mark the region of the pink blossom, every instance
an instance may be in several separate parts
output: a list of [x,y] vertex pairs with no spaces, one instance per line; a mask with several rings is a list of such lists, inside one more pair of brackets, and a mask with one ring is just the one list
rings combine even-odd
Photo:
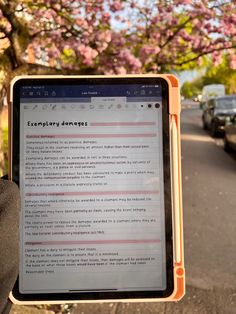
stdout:
[[61,11],[61,7],[60,4],[56,3],[53,5],[53,8],[59,11],[60,9]]
[[79,18],[76,19],[76,24],[81,27],[83,28],[87,28],[88,26],[88,22],[84,19],[79,17]]
[[153,32],[152,35],[152,39],[157,42],[160,38],[161,36],[160,32],[159,31],[157,32]]
[[160,19],[159,19],[158,15],[157,15],[153,17],[152,20],[152,24],[157,24],[158,23]]
[[193,46],[194,50],[198,49],[200,47],[201,43],[201,38],[196,38],[193,43]]
[[140,69],[142,66],[142,64],[140,60],[133,55],[129,49],[125,49],[120,52],[119,57],[122,61],[123,59],[124,64],[127,63],[129,67],[130,67],[132,71],[136,71]]
[[232,47],[232,43],[228,41],[227,41],[223,43],[224,48],[231,48]]
[[208,33],[212,28],[212,27],[211,23],[207,23],[204,27],[208,30]]
[[214,65],[216,66],[222,63],[222,56],[221,52],[216,52],[218,51],[214,52],[213,52],[212,56]]
[[125,67],[123,66],[117,66],[119,67],[115,67],[115,70],[116,74],[121,75],[127,74],[127,71]]
[[192,4],[193,1],[191,0],[176,0],[175,3],[177,5],[183,5]]
[[191,0],[181,0],[182,3],[180,3],[184,5],[188,4],[192,4],[193,1]]
[[102,22],[105,24],[109,22],[110,21],[110,17],[111,17],[109,13],[105,12],[107,13],[102,13]]
[[88,46],[86,46],[82,44],[82,45],[79,46],[77,50],[83,59],[82,60],[83,63],[87,65],[92,65],[94,59],[97,57],[98,53],[97,51]]
[[120,1],[114,1],[110,6],[110,10],[113,12],[119,11],[122,10],[122,5]]
[[52,19],[52,11],[50,10],[46,10],[44,13],[44,18],[50,20]]
[[[30,5],[31,1],[15,0],[17,1],[8,1],[13,13],[24,25],[26,31],[35,35],[33,39],[28,38],[38,57],[47,54],[58,62],[61,60],[61,52],[66,47],[72,51],[72,56],[78,56],[78,63],[73,57],[67,67],[79,69],[83,63],[83,68],[86,72],[86,67],[93,67],[94,72],[105,73],[137,73],[143,71],[158,71],[152,64],[167,70],[174,68],[174,64],[180,63],[184,60],[189,60],[197,54],[210,54],[215,50],[212,58],[217,65],[221,62],[221,54],[219,50],[225,50],[226,53],[230,53],[229,64],[235,68],[235,58],[233,53],[227,50],[231,48],[236,40],[236,17],[235,0],[230,1],[206,0],[196,1],[190,0],[154,1],[152,6],[148,6],[149,1],[140,0],[96,0],[92,1],[84,0],[77,1],[59,0],[34,0],[34,6]],[[0,10],[1,25],[10,32],[11,26]],[[15,5],[19,8],[24,4],[24,13],[14,13]],[[115,15],[120,19],[119,23],[114,22]],[[22,55],[25,54],[26,47],[22,47]],[[159,49],[165,43],[164,48]],[[168,63],[168,67],[164,64]]]
[[236,69],[236,55],[234,54],[235,55],[230,55],[229,64],[231,69]]
[[[53,50],[53,48],[49,50],[48,53],[48,57],[52,59],[56,59],[60,57],[60,52],[56,49],[54,48]],[[41,54],[40,55],[41,57]]]
[[166,7],[166,12],[171,13],[173,10],[173,6],[169,5]]
[[185,41],[189,42],[193,39],[192,38],[188,33],[186,30],[182,29],[179,33],[179,34]]
[[104,41],[108,43],[111,41],[111,32],[110,30],[106,30],[104,31],[100,31],[97,35],[97,40],[100,41]]
[[173,31],[169,29],[168,29],[166,33],[167,35],[167,37],[173,36]]
[[116,33],[112,33],[111,35],[111,39],[112,43],[111,43],[114,47],[116,49],[125,45],[126,44],[126,40],[125,39],[123,35],[122,37],[122,33],[120,34]]
[[61,24],[63,23],[63,21],[61,17],[62,16],[56,16],[55,19],[56,23]]
[[158,54],[160,51],[161,50],[159,46],[150,46],[146,45],[142,47],[140,51],[140,57],[143,62],[148,60],[148,62],[150,62],[154,56]]
[[102,43],[97,43],[97,48],[96,48],[99,53],[101,53],[105,50],[107,49],[108,45],[108,43],[104,42],[100,42]]
[[168,12],[164,12],[162,15],[162,20],[166,22],[166,23],[170,23],[170,22],[172,19],[172,14],[171,14]]

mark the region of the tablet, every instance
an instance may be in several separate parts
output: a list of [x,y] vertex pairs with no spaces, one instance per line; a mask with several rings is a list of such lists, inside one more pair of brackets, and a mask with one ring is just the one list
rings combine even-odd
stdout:
[[182,229],[179,129],[179,91],[177,79],[173,75],[153,76],[96,76],[84,77],[74,76],[28,76],[15,78],[11,85],[10,134],[11,143],[10,158],[10,178],[19,185],[21,196],[20,249],[19,277],[11,294],[12,301],[16,303],[52,303],[98,301],[178,300],[184,295],[184,275]]

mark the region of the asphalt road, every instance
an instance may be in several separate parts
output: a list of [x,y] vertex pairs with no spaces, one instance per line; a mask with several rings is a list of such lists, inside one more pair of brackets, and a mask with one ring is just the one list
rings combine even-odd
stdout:
[[[158,313],[176,314],[181,313],[192,313],[207,314],[216,313],[231,314],[236,313],[236,211],[236,159],[234,155],[229,155],[223,151],[221,139],[212,139],[208,133],[201,128],[201,113],[197,104],[186,102],[182,106],[181,122],[183,195],[186,277],[186,296],[178,303],[132,303],[85,304],[75,305],[70,312],[74,314],[95,314]],[[15,306],[10,313],[19,313]],[[22,313],[28,313],[29,308],[25,309]]]
[[202,131],[201,116],[201,111],[193,107],[195,109],[183,109],[182,118],[182,135],[183,193],[184,207],[185,239],[185,252],[188,277],[188,284],[205,289],[216,288],[229,288],[236,289],[236,251],[235,247],[236,235],[236,226],[235,222],[236,212],[236,162],[233,155],[229,155],[224,151],[219,139],[213,140],[206,131]]

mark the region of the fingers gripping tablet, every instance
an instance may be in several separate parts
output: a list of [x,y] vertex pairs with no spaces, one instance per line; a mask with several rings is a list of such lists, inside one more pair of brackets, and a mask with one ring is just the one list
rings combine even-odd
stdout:
[[15,78],[11,86],[11,164],[10,177],[19,185],[21,194],[20,259],[19,277],[11,295],[12,301],[26,304],[35,303],[50,303],[97,301],[156,301],[179,300],[184,294],[184,281],[180,154],[179,131],[179,89],[177,79],[173,76],[164,76],[67,77],[43,76]]

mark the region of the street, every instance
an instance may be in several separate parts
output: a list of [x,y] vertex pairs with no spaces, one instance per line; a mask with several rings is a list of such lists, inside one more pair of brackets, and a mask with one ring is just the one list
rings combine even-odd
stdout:
[[200,118],[201,111],[197,109],[184,109],[182,116],[182,133],[183,195],[184,205],[185,247],[186,265],[188,276],[188,284],[205,289],[218,288],[236,288],[235,264],[236,258],[235,242],[236,236],[234,218],[235,220],[236,199],[235,195],[236,169],[236,164],[234,159],[225,152],[219,143],[220,139],[213,140],[208,134],[208,132],[202,130],[202,126]]
[[[76,305],[70,310],[72,314],[82,314],[114,313],[118,314],[131,313],[196,313],[203,314],[220,313],[229,314],[236,313],[236,250],[235,246],[236,236],[235,212],[236,208],[236,160],[234,155],[227,154],[223,149],[221,139],[212,139],[207,131],[202,130],[201,113],[198,103],[189,103],[185,101],[182,106],[181,121],[183,198],[184,212],[185,263],[186,267],[186,296],[178,303],[120,303]],[[11,314],[16,313],[18,307],[13,307]],[[20,313],[29,313],[25,311]]]

